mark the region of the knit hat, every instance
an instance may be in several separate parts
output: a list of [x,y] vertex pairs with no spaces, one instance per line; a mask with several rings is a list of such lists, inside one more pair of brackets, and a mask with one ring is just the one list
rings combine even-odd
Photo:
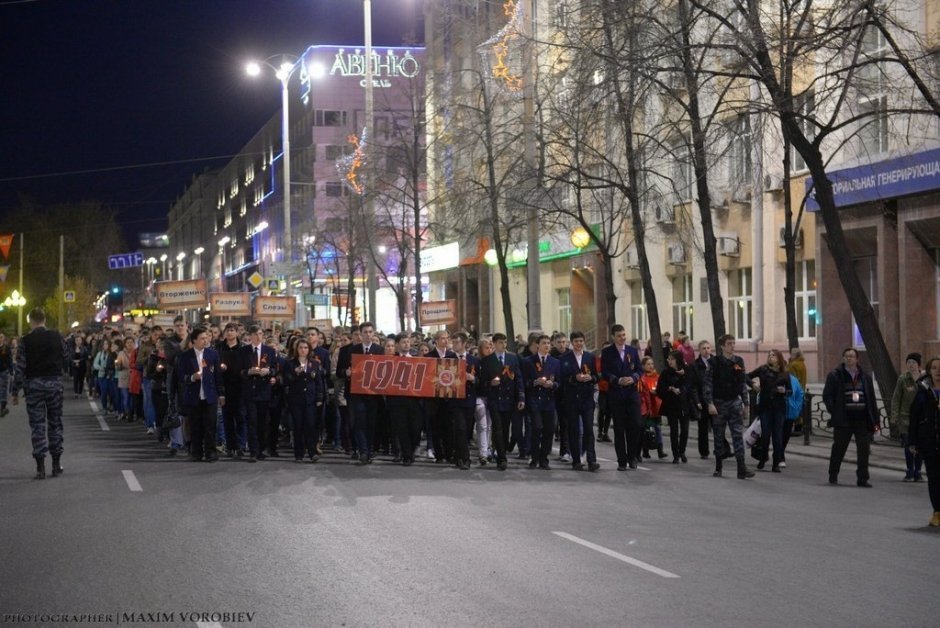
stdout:
[[914,352],[907,355],[905,362],[910,360],[914,360],[919,366],[922,364],[922,354]]

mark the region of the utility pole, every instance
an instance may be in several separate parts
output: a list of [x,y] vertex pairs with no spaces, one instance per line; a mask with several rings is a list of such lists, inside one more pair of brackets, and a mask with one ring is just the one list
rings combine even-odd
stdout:
[[541,316],[541,300],[540,277],[538,211],[536,203],[542,201],[535,141],[535,87],[537,55],[535,49],[537,38],[537,0],[529,0],[530,40],[527,45],[526,61],[525,65],[527,72],[523,86],[523,128],[525,136],[524,155],[529,177],[531,178],[531,194],[527,204],[527,262],[526,266],[527,286],[527,319],[529,331],[542,329]]
[[68,329],[68,324],[64,317],[65,314],[64,297],[65,299],[64,290],[64,235],[60,235],[60,256],[59,273],[58,277],[59,281],[58,308],[58,326],[60,330],[64,331]]
[[[365,63],[365,115],[366,119],[365,132],[365,149],[366,161],[368,171],[374,169],[372,144],[373,140],[374,112],[372,41],[371,0],[363,0],[364,23]],[[366,275],[368,300],[368,317],[376,325],[376,299],[378,270],[374,258],[372,250],[367,257],[367,271]],[[372,211],[372,203],[368,195],[368,191],[364,190],[366,194],[364,212],[367,218],[365,226],[366,230],[370,229],[374,223]],[[373,244],[370,235],[367,239],[367,245],[371,248]]]

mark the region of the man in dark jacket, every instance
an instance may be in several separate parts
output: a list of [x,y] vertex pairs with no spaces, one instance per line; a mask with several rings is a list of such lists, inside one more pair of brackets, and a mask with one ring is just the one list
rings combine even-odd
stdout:
[[247,435],[242,398],[241,362],[243,345],[238,338],[236,325],[230,322],[225,325],[222,339],[218,341],[215,347],[220,357],[221,368],[226,392],[226,404],[222,407],[224,431],[226,442],[226,455],[230,458],[237,456],[241,458],[248,449],[247,444]]
[[62,408],[63,404],[62,365],[69,352],[66,344],[59,332],[45,328],[45,312],[40,308],[33,308],[26,317],[32,330],[21,339],[16,352],[12,402],[17,406],[19,389],[24,389],[32,438],[33,454],[37,467],[36,479],[45,479],[45,455],[51,453],[53,466],[52,471],[53,477],[61,475],[63,471],[60,461],[63,450]]
[[828,374],[823,393],[823,401],[831,417],[828,424],[833,428],[833,441],[829,469],[829,484],[837,484],[839,471],[850,441],[855,436],[857,454],[857,486],[870,488],[868,464],[871,440],[871,435],[879,426],[873,382],[870,376],[862,370],[858,363],[858,352],[853,348],[847,348],[842,352],[843,363]]
[[277,377],[277,354],[274,349],[264,344],[263,331],[258,325],[251,325],[248,330],[250,344],[243,346],[241,350],[241,358],[238,362],[243,386],[242,392],[250,453],[249,462],[256,462],[265,458],[263,450],[266,444],[265,432],[268,425],[269,406],[272,400],[272,389]]
[[581,461],[582,445],[586,453],[589,471],[596,472],[600,467],[596,460],[595,442],[593,428],[595,403],[594,398],[594,390],[598,379],[595,356],[591,352],[584,350],[585,338],[583,332],[575,331],[571,334],[571,349],[560,357],[564,393],[563,408],[567,417],[568,437],[573,469],[581,471],[584,467]]
[[744,419],[748,397],[748,390],[745,377],[746,373],[743,358],[734,354],[736,338],[729,334],[725,334],[717,340],[721,353],[712,360],[711,367],[706,373],[703,386],[704,402],[712,419],[715,441],[715,477],[721,477],[726,448],[724,437],[726,425],[731,433],[733,447],[737,465],[737,476],[740,480],[754,477],[754,472],[747,469],[743,439]]
[[497,458],[497,468],[503,472],[507,469],[506,451],[510,427],[517,431],[517,439],[522,444],[521,421],[516,417],[525,407],[525,388],[518,356],[507,351],[507,338],[505,334],[497,333],[492,336],[495,351],[481,361],[481,377],[486,388],[487,404],[491,418],[491,438]]
[[628,344],[625,328],[619,323],[610,328],[613,343],[602,350],[601,357],[601,377],[608,382],[608,403],[614,425],[614,441],[619,471],[626,471],[628,464],[631,469],[637,469],[640,454],[643,425],[637,384],[640,380],[640,358],[636,349]]
[[214,462],[218,460],[216,449],[217,410],[218,405],[225,406],[225,392],[219,355],[209,344],[211,340],[210,332],[205,328],[196,327],[191,334],[192,348],[178,355],[176,370],[179,384],[182,392],[181,397],[182,408],[186,415],[190,428],[191,443],[190,460],[198,462],[204,459],[208,462]]

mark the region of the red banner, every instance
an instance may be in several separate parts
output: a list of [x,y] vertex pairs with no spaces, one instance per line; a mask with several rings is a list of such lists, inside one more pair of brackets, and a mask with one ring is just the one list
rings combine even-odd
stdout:
[[450,358],[446,359],[353,354],[352,359],[350,390],[352,394],[405,396],[414,397],[463,399],[466,395],[466,366],[463,360]]
[[13,244],[14,234],[2,234],[0,237],[0,251],[4,260],[8,258],[10,250]]

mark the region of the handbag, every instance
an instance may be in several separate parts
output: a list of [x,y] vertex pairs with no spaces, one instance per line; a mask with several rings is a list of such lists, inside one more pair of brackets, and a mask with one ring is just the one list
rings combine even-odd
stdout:
[[646,449],[657,449],[658,445],[656,441],[656,434],[654,429],[651,425],[645,428],[644,437],[644,445]]
[[170,430],[180,428],[182,424],[181,418],[179,414],[174,412],[175,413],[169,413],[165,419],[164,424],[164,429]]

